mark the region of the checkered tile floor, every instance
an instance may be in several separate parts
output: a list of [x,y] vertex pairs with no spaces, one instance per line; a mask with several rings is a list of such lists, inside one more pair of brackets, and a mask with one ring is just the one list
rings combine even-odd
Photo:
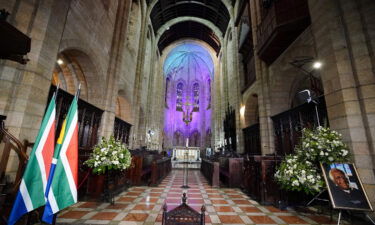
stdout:
[[181,204],[181,197],[183,192],[187,192],[188,200],[189,205],[199,211],[204,203],[206,207],[206,225],[238,224],[335,224],[335,221],[331,221],[328,217],[320,215],[299,214],[292,211],[282,211],[271,206],[263,206],[252,200],[248,197],[239,189],[220,188],[212,188],[198,170],[189,171],[189,177],[188,181],[189,189],[182,189],[180,188],[183,183],[183,170],[173,170],[171,174],[166,178],[162,182],[158,187],[132,187],[117,197],[114,206],[108,203],[86,202],[80,202],[64,211],[58,215],[57,224],[109,224],[144,225],[161,224],[162,214],[162,207],[165,201],[168,206],[168,211]]

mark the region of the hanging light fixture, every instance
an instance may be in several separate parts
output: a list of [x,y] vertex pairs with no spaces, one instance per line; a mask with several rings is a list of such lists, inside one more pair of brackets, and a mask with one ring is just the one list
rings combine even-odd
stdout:
[[187,126],[192,120],[192,115],[194,107],[192,103],[191,103],[189,99],[190,99],[188,95],[186,102],[183,105],[183,121]]

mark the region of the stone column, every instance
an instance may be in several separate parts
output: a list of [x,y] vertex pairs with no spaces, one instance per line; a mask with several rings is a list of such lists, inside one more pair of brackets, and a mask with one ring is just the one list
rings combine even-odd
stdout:
[[[46,107],[52,72],[55,62],[69,6],[69,1],[48,0],[35,2],[10,0],[6,2],[5,9],[11,13],[7,21],[32,39],[31,46],[31,52],[26,56],[30,60],[25,66],[8,60],[0,60],[0,113],[7,116],[5,124],[11,133],[21,141],[25,139],[30,141],[34,141],[40,126],[40,123]],[[11,154],[10,161],[17,161],[16,156]],[[11,168],[9,172],[15,171],[17,168]],[[9,163],[12,165],[17,166],[17,163]]]
[[136,71],[135,78],[135,84],[133,93],[134,97],[133,102],[133,115],[134,121],[133,132],[136,136],[136,141],[133,143],[132,148],[137,148],[141,146],[142,140],[141,142],[141,137],[139,125],[139,117],[141,106],[141,92],[143,76],[144,66],[144,60],[146,39],[147,29],[147,19],[146,17],[142,17],[141,27],[140,32],[140,39],[138,51]]
[[[370,199],[374,204],[375,198],[374,158],[375,118],[375,84],[374,65],[373,46],[369,39],[367,27],[368,23],[364,18],[368,16],[372,18],[372,24],[374,20],[373,14],[363,14],[363,6],[357,1],[343,1],[339,0],[329,1],[324,1],[310,0],[309,3],[313,35],[315,36],[318,59],[322,61],[323,67],[321,71],[329,119],[331,128],[343,134],[343,138],[348,145],[352,152],[354,160]],[[366,2],[366,7],[374,8],[374,1],[361,1],[361,3]]]
[[117,84],[120,76],[121,66],[122,59],[128,21],[130,12],[131,1],[119,1],[117,9],[115,25],[114,28],[109,60],[109,64],[107,72],[107,86],[106,93],[105,110],[102,117],[101,126],[101,130],[100,134],[103,136],[108,137],[113,134],[114,123],[115,117],[115,111],[116,103],[118,92],[118,86]]
[[[273,123],[270,117],[271,115],[271,101],[269,91],[269,71],[268,67],[258,56],[256,47],[254,49],[255,70],[256,76],[256,84],[259,85],[258,102],[260,132],[261,150],[263,155],[273,153],[274,151]],[[254,4],[250,4],[251,17],[253,37],[253,42],[254,46],[257,46],[257,28],[261,21],[259,7],[257,6],[257,2]]]

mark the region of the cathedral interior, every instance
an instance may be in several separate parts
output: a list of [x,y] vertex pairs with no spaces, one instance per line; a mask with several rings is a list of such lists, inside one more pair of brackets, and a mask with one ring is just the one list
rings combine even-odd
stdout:
[[[183,193],[187,193],[187,204],[199,213],[204,204],[203,224],[336,224],[344,210],[341,224],[370,224],[373,217],[372,206],[375,202],[375,2],[370,0],[71,0],[0,0],[0,224],[6,223],[26,165],[51,98],[56,98],[56,140],[73,98],[79,88],[78,113],[78,202],[57,214],[56,224],[169,224],[164,220],[163,207],[165,202],[171,211],[180,204]],[[370,210],[358,211],[327,204],[333,198],[330,189],[324,195],[328,200],[307,206],[313,195],[283,189],[275,178],[275,173],[284,158],[295,153],[305,127],[312,129],[321,126],[339,132],[350,154],[350,163],[354,163],[357,182],[369,204]],[[125,145],[132,155],[132,166],[121,172],[104,176],[100,179],[84,164],[102,138],[112,137]],[[18,224],[39,223],[38,208],[22,217]],[[351,172],[346,179],[353,183]]]

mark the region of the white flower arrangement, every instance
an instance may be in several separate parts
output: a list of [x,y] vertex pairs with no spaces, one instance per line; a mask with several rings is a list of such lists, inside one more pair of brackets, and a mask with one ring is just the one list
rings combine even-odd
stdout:
[[314,130],[307,129],[303,129],[302,134],[301,144],[296,147],[296,153],[304,157],[303,158],[312,162],[322,163],[343,162],[347,162],[349,159],[349,151],[347,146],[342,140],[342,135],[327,128],[321,127],[321,126]]
[[343,142],[340,134],[327,128],[319,127],[316,130],[304,129],[302,131],[301,143],[295,147],[295,154],[286,156],[278,168],[275,174],[276,179],[283,189],[295,191],[303,191],[309,194],[312,194],[320,191],[325,185],[320,169],[319,164],[321,163],[346,162],[350,161],[350,157],[348,148]]
[[283,161],[280,165],[275,175],[276,180],[277,180],[283,189],[295,191],[304,191],[307,193],[314,193],[319,191],[323,187],[324,183],[320,174],[318,170],[313,166],[311,162],[307,161],[301,161],[297,155],[287,155]]
[[112,135],[107,141],[103,136],[101,142],[94,147],[93,151],[88,160],[83,163],[89,166],[87,167],[93,168],[93,174],[103,174],[107,171],[112,170],[124,170],[129,167],[130,167],[131,163],[131,155],[128,149],[120,142],[115,140],[115,139]]

